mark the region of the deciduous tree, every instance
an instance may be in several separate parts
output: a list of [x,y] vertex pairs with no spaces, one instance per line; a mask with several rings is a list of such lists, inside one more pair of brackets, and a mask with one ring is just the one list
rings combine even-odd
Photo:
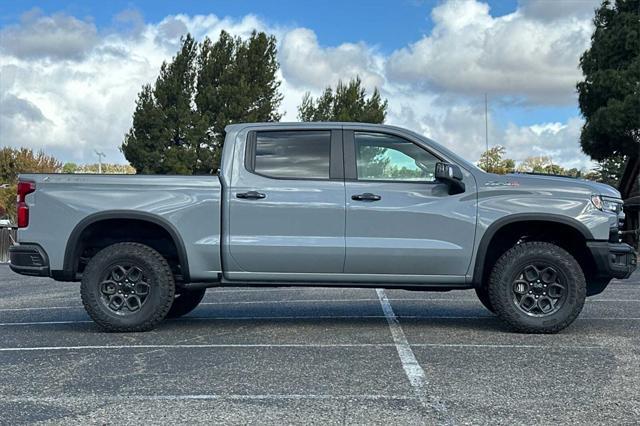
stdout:
[[546,166],[552,166],[551,158],[547,156],[532,156],[524,159],[517,168],[517,171],[524,172],[545,173]]
[[515,161],[504,157],[506,151],[504,147],[500,146],[495,146],[482,153],[477,166],[490,173],[503,174],[513,172],[515,168]]
[[16,206],[16,186],[19,174],[24,173],[55,173],[60,171],[62,167],[62,163],[53,157],[46,154],[42,151],[35,152],[27,148],[19,148],[17,149],[5,147],[0,150],[0,184],[4,187],[0,187],[0,206],[5,210],[5,214],[15,222]]

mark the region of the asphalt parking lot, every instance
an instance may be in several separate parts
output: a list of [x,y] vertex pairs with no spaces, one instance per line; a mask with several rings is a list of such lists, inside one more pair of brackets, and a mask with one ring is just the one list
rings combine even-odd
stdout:
[[185,318],[166,322],[153,332],[133,334],[103,334],[89,319],[80,305],[78,284],[14,275],[5,264],[0,267],[0,424],[34,423],[99,424],[189,422],[193,423],[418,424],[558,424],[638,424],[640,412],[640,273],[623,282],[615,282],[602,294],[588,300],[579,319],[566,331],[551,336],[523,335],[510,332],[477,301],[473,292],[423,293],[397,290],[302,288],[221,288],[208,290],[203,304]]

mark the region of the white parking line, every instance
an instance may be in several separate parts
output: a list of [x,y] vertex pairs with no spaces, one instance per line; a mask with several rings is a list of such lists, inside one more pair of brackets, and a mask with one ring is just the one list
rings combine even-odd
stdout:
[[509,349],[572,349],[585,350],[589,349],[598,350],[605,350],[610,347],[594,346],[570,345],[560,345],[552,344],[548,345],[514,344],[457,344],[435,343],[412,343],[411,347],[423,347],[446,348],[485,348],[502,349],[500,348]]
[[424,371],[418,362],[410,346],[397,318],[385,293],[384,289],[375,289],[381,306],[386,318],[400,360],[405,373],[417,397],[426,408],[431,410],[440,417],[445,416],[447,410],[445,404],[441,401],[428,395],[427,390],[428,383]]
[[94,321],[86,320],[71,320],[69,321],[42,321],[20,322],[10,322],[0,323],[0,326],[6,327],[13,326],[20,326],[43,325],[61,325],[76,324],[91,323]]
[[[380,315],[317,315],[313,316],[255,316],[233,317],[185,317],[166,321],[171,322],[208,321],[245,321],[276,320],[315,320],[338,319],[383,319],[387,317]],[[418,320],[437,320],[441,319],[448,320],[452,319],[469,320],[497,319],[497,317],[491,315],[473,316],[454,316],[446,315],[430,316],[400,315],[396,317],[401,319]],[[0,323],[0,327],[46,325],[86,324],[94,322],[89,320],[71,320],[67,321],[40,321],[18,322],[4,322]],[[640,317],[579,317],[575,320],[582,321],[587,321],[591,320],[602,321],[640,321]]]
[[[282,319],[289,320],[303,320],[308,319],[312,320],[321,319],[382,319],[386,317],[379,315],[358,315],[334,316],[328,315],[326,316],[267,316],[233,317],[185,317],[169,320],[167,322],[201,321],[230,321],[239,320],[243,321],[250,320],[278,320]],[[92,323],[94,321],[87,320],[73,320],[69,321],[41,321],[19,322],[8,322],[0,323],[0,326],[18,326],[41,325],[75,324]]]
[[326,344],[307,343],[303,344],[149,344],[127,345],[89,345],[67,346],[18,347],[0,348],[0,352],[23,352],[46,351],[62,351],[85,350],[111,350],[134,349],[199,349],[232,348],[348,348],[393,347],[396,345],[389,343],[378,343]]
[[250,401],[255,400],[335,400],[339,401],[348,400],[415,400],[413,396],[397,395],[381,395],[375,394],[369,395],[353,394],[341,395],[305,394],[258,394],[254,395],[236,394],[187,394],[185,395],[122,395],[114,396],[110,395],[90,396],[80,396],[76,397],[70,396],[42,397],[12,397],[0,396],[0,401],[5,402],[30,403],[75,403],[89,401],[104,401],[108,402],[133,401],[168,401],[203,400],[229,400],[242,401],[246,400]]
[[403,336],[398,336],[398,331],[392,332],[394,343],[356,343],[334,344],[310,343],[272,344],[268,343],[244,344],[143,344],[121,345],[90,345],[56,346],[12,347],[0,348],[0,352],[38,352],[61,351],[123,350],[132,349],[247,349],[256,348],[273,349],[284,348],[318,348],[322,349],[361,348],[396,348],[410,383],[421,395],[427,384],[425,373],[415,358],[410,347],[429,348],[475,348],[498,349],[549,349],[606,350],[610,348],[601,346],[563,345],[497,344],[459,344],[437,343],[415,343],[409,344],[404,336],[404,344],[402,340],[404,334],[400,328]]
[[257,287],[237,288],[215,287],[207,289],[207,294],[216,293],[231,293],[254,292],[268,292],[291,291],[302,291],[309,290],[324,291],[328,290],[336,292],[342,292],[350,290],[355,290],[366,291],[366,288],[353,288],[331,287],[298,286],[286,286],[273,288],[256,286]]
[[[200,305],[216,305],[239,304],[243,304],[296,303],[326,303],[337,302],[341,303],[346,302],[378,302],[378,299],[366,298],[358,298],[354,299],[302,299],[280,300],[267,300],[245,301],[202,302]],[[389,301],[411,301],[434,302],[452,302],[456,303],[460,302],[465,303],[480,303],[477,298],[388,298]],[[618,303],[623,302],[628,302],[639,303],[640,299],[596,299],[592,300],[587,300],[587,303],[596,302],[614,302]]]
[[[280,300],[233,301],[215,302],[201,302],[199,306],[214,306],[237,305],[247,305],[301,303],[338,303],[361,302],[378,302],[380,299],[366,298],[358,298],[354,299],[302,299]],[[465,299],[441,298],[388,298],[389,301],[398,302],[406,301],[431,302],[477,303],[481,303],[477,299],[473,298]],[[75,306],[61,306],[39,307],[0,308],[0,312],[42,311],[51,310],[80,310],[85,308],[80,305]],[[588,300],[587,304],[595,302],[603,302],[622,303],[626,302],[635,303],[640,303],[640,299],[596,299],[592,300]]]
[[0,308],[0,312],[17,312],[24,311],[57,310],[66,310],[83,309],[83,306],[79,305],[77,306],[62,306],[40,307],[33,307],[11,308]]

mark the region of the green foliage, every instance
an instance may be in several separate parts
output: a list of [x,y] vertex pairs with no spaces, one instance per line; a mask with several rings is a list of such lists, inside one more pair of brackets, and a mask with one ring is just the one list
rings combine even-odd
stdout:
[[60,171],[62,164],[58,160],[51,156],[46,155],[43,151],[34,152],[33,150],[26,148],[19,148],[17,149],[6,147],[0,150],[0,184],[6,183],[11,184],[17,183],[18,175],[22,173],[55,173]]
[[515,161],[511,159],[504,159],[503,157],[506,151],[504,147],[500,146],[495,146],[484,152],[482,154],[477,164],[477,166],[490,173],[503,174],[513,172],[515,168]]
[[[136,170],[132,166],[128,164],[123,164],[103,163],[101,166],[102,174],[135,174]],[[78,166],[75,173],[88,173],[95,174],[99,173],[100,168],[98,163],[93,163],[91,164],[83,164]]]
[[557,164],[553,164],[551,157],[545,156],[536,156],[528,157],[521,162],[516,169],[514,160],[508,159],[503,159],[505,152],[505,147],[497,146],[483,153],[477,164],[484,170],[493,173],[503,174],[515,171],[520,172],[529,172],[558,175],[584,179],[606,183],[615,186],[617,177],[622,173],[626,160],[622,157],[615,157],[599,162],[597,169],[588,171],[575,168],[566,169]]
[[[578,83],[579,105],[586,122],[583,127],[580,140],[583,151],[597,161],[606,161],[611,158],[623,156],[638,156],[640,151],[640,0],[606,0],[596,12],[594,20],[595,30],[592,36],[592,45],[581,57],[580,63],[584,76],[584,81]],[[619,175],[615,176],[610,175],[605,181],[617,182]],[[608,171],[615,172],[609,165],[603,165]]]
[[564,174],[564,175],[576,178],[580,178],[583,177],[584,172],[583,171],[576,168],[572,168],[570,169],[564,169],[564,173],[558,173],[560,174]]
[[16,206],[16,186],[19,174],[24,173],[55,173],[60,171],[63,164],[53,157],[47,155],[42,151],[34,152],[32,149],[22,148],[17,149],[5,147],[0,150],[0,185],[5,186],[0,189],[0,206],[11,220],[15,222]]
[[[559,166],[553,165],[550,157],[546,156],[532,156],[524,159],[521,163],[517,168],[517,171],[522,172],[545,173],[550,173],[546,170],[554,170],[559,171]],[[556,174],[562,174],[560,173],[553,173]]]
[[626,163],[626,158],[622,156],[613,156],[609,158],[598,162],[598,166],[596,171],[599,176],[597,180],[615,187],[619,184],[620,177],[622,176]]
[[145,85],[139,94],[133,118],[133,125],[127,134],[121,148],[126,158],[139,173],[178,174],[200,174],[211,173],[218,167],[220,154],[224,140],[224,127],[231,123],[247,121],[276,121],[280,119],[277,109],[282,99],[279,89],[280,83],[277,79],[276,41],[274,37],[254,31],[247,40],[235,38],[223,31],[216,43],[207,38],[199,45],[190,34],[183,38],[181,48],[171,62],[162,64],[159,76],[154,85]]
[[76,163],[70,162],[68,162],[64,164],[62,170],[63,173],[76,173],[78,166]]
[[16,203],[17,189],[15,184],[8,187],[0,188],[0,218],[9,218],[13,224],[16,222]]
[[329,86],[317,100],[312,98],[308,91],[304,96],[302,102],[298,107],[298,118],[303,122],[320,121],[342,121],[346,122],[383,123],[386,117],[388,105],[387,100],[383,100],[377,88],[375,88],[371,96],[367,98],[366,90],[362,86],[361,80],[358,76],[346,85],[339,81],[335,91]]

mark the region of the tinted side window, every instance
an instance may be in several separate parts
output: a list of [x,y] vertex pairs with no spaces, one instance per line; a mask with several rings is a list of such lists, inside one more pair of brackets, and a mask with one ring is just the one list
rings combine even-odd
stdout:
[[312,178],[329,179],[330,161],[331,131],[279,131],[257,132],[256,139],[254,171],[265,176],[280,178]]
[[418,181],[431,182],[435,181],[435,164],[440,160],[427,151],[407,140],[395,136],[378,133],[355,132],[354,136],[356,148],[357,174],[358,180],[412,181]]

